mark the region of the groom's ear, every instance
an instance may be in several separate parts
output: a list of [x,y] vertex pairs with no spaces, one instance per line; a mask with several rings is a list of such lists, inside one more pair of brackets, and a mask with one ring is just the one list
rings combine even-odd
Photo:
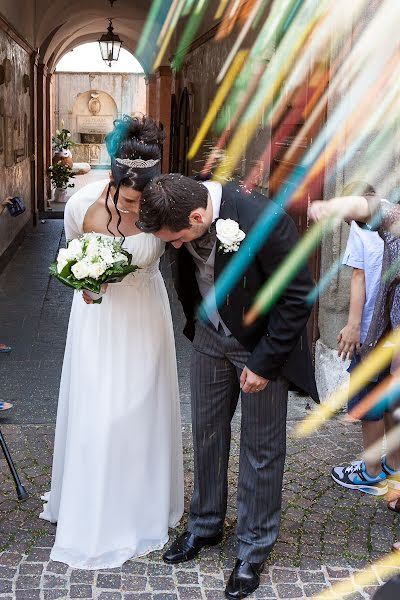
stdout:
[[195,209],[190,213],[189,217],[189,221],[191,225],[200,225],[204,223],[204,216],[202,212],[202,209]]

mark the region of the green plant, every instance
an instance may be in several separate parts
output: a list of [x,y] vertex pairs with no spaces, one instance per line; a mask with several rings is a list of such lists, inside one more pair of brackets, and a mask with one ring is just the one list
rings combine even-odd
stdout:
[[70,179],[74,178],[72,169],[68,166],[59,161],[48,168],[48,173],[50,177],[53,188],[65,189],[74,187],[75,183],[69,183]]
[[53,148],[58,151],[69,149],[76,144],[71,140],[71,134],[69,130],[64,128],[56,131],[56,136],[52,136]]

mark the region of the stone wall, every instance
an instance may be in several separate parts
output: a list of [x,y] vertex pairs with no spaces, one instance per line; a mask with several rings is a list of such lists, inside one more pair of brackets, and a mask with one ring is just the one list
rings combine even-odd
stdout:
[[35,44],[35,32],[34,28],[35,24],[35,2],[32,0],[0,0],[0,17],[3,17],[18,33],[22,37],[33,47]]
[[[101,114],[119,117],[124,114],[145,113],[146,107],[146,89],[144,75],[140,74],[64,73],[55,73],[55,91],[54,124],[56,129],[63,118],[66,128],[70,129],[73,134],[75,141],[79,141],[76,128],[77,124],[76,117],[77,113],[91,115],[87,107],[86,97],[90,91],[95,92],[100,92],[104,95],[102,101],[104,105]],[[85,106],[80,106],[81,97]]]
[[14,196],[18,195],[22,197],[27,207],[27,211],[23,215],[13,218],[5,211],[0,218],[0,255],[4,252],[25,224],[30,221],[33,207],[31,201],[31,123],[30,72],[30,59],[28,53],[23,49],[0,28],[0,178],[0,198],[10,195]]

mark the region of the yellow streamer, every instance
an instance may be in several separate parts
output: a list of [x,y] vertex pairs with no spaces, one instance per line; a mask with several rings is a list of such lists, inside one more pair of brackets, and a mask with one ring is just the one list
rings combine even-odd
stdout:
[[220,3],[214,17],[214,20],[219,20],[223,15],[226,8],[228,4],[229,0],[220,0]]
[[[273,100],[285,79],[293,63],[308,37],[318,22],[320,16],[315,14],[313,18],[307,23],[290,50],[290,54],[286,58],[286,62],[275,75],[274,79],[269,86],[262,101],[252,117],[243,123],[237,130],[233,138],[226,151],[225,158],[216,171],[214,179],[222,183],[230,178],[234,169],[245,151],[261,120],[266,109],[272,104]],[[246,138],[246,132],[249,137]]]
[[230,90],[248,55],[248,50],[241,50],[238,53],[224,80],[219,88],[217,93],[197,134],[188,153],[188,159],[190,160],[194,158],[198,151],[206,135],[217,115]]
[[313,597],[313,600],[323,600],[335,598],[342,599],[346,596],[352,594],[362,588],[370,585],[376,582],[381,578],[385,579],[396,573],[400,565],[400,553],[392,553],[377,561],[365,569],[352,575],[352,579],[347,579],[327,589],[323,592]]
[[387,335],[365,359],[361,363],[352,373],[349,385],[344,385],[340,387],[325,401],[320,405],[295,428],[294,432],[294,436],[299,438],[306,437],[318,429],[323,423],[334,415],[347,401],[348,397],[352,397],[364,387],[367,381],[370,381],[377,374],[385,368],[392,361],[393,353],[400,345],[400,328]]

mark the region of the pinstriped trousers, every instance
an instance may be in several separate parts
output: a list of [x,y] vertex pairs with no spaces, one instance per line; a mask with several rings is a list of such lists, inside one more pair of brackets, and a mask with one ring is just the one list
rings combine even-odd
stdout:
[[[191,391],[195,478],[189,518],[188,530],[193,534],[204,537],[212,536],[222,530],[227,507],[228,480],[227,476],[231,434],[231,421],[237,405],[240,393],[239,377],[250,354],[233,336],[226,336],[222,330],[216,331],[212,325],[197,323],[193,347],[191,371]],[[241,428],[239,474],[237,497],[237,518],[238,558],[248,562],[259,563],[265,560],[277,539],[280,521],[283,473],[286,449],[286,425],[288,384],[284,378],[269,382],[265,391],[249,394],[241,394]]]

